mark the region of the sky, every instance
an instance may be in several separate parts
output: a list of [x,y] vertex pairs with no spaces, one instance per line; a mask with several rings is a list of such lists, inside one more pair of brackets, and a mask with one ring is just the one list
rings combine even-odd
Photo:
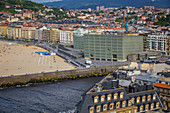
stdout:
[[31,0],[31,1],[39,3],[48,2],[59,1],[63,1],[61,0]]

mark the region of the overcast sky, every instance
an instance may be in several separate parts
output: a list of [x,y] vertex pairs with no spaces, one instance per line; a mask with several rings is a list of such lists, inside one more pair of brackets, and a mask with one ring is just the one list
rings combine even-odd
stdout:
[[39,3],[45,2],[49,2],[58,1],[63,1],[61,0],[31,0],[31,1]]

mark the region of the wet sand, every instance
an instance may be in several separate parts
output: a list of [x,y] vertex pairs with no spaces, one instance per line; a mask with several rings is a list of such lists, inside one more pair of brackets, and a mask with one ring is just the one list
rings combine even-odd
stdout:
[[65,60],[56,55],[52,56],[52,55],[47,56],[43,55],[41,56],[38,54],[34,52],[39,51],[47,51],[44,49],[39,47],[33,46],[28,46],[20,44],[13,43],[2,41],[0,41],[0,76],[18,75],[23,74],[28,74],[37,73],[54,71],[59,70],[57,71],[66,70],[75,69],[75,67],[63,61]]

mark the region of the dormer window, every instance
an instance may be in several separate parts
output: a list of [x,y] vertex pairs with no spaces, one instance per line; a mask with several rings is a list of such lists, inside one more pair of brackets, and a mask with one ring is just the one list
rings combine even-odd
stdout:
[[111,94],[107,95],[107,101],[110,101],[111,99]]
[[95,96],[94,99],[94,103],[98,103],[98,96]]
[[104,102],[105,100],[105,95],[102,95],[101,98],[101,102]]

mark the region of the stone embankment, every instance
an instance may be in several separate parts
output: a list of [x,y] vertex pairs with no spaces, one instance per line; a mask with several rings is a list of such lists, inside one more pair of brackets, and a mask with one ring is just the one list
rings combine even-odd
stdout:
[[58,80],[71,79],[81,78],[95,76],[103,76],[115,71],[116,70],[121,66],[124,66],[122,65],[119,65],[115,66],[103,66],[94,68],[86,69],[71,70],[65,71],[61,71],[49,73],[44,73],[29,75],[18,76],[14,76],[8,77],[0,78],[0,87],[5,87],[21,85],[25,85],[29,83],[37,83],[50,82],[54,82]]

